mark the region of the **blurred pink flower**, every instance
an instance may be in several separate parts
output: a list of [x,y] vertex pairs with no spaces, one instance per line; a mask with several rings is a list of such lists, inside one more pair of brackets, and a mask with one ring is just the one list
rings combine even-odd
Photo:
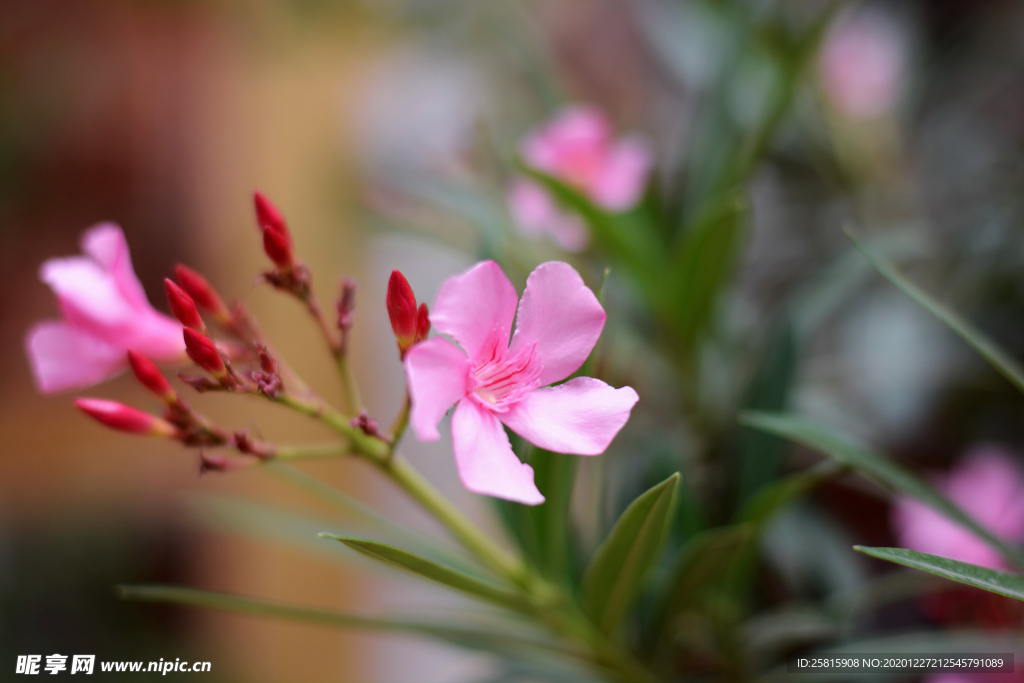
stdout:
[[[616,141],[609,122],[601,111],[593,107],[577,105],[566,108],[553,119],[528,135],[522,142],[521,153],[525,163],[578,189],[599,206],[613,212],[625,211],[635,206],[641,198],[652,163],[652,154],[646,142],[637,136],[626,136]],[[510,209],[517,226],[528,235],[546,234],[567,251],[578,251],[586,247],[587,235],[582,220],[577,216],[563,211],[543,187],[534,181],[520,178],[514,181],[509,192]]]
[[[995,445],[982,445],[971,449],[959,464],[937,484],[937,488],[978,522],[999,536],[1011,542],[1024,541],[1024,472],[1015,453]],[[1001,557],[983,541],[923,503],[907,496],[896,501],[892,514],[892,523],[900,545],[909,549],[996,569],[1006,568]]]
[[85,256],[50,259],[40,267],[40,278],[55,291],[65,320],[40,322],[26,335],[26,348],[37,386],[46,393],[88,386],[109,378],[127,366],[127,351],[131,349],[155,359],[169,360],[182,357],[184,349],[181,324],[151,307],[133,269],[127,244],[120,227],[102,222],[85,232],[80,243]]
[[[572,266],[558,262],[543,263],[531,273],[519,305],[514,287],[496,263],[487,260],[444,282],[429,316],[434,328],[455,340],[462,348],[436,337],[414,345],[405,358],[405,368],[412,399],[411,424],[419,440],[432,441],[440,437],[437,426],[452,405],[458,403],[451,420],[454,455],[461,480],[468,490],[527,504],[540,504],[544,499],[534,483],[532,467],[518,460],[504,431],[502,423],[540,448],[563,453],[594,456],[603,452],[628,419],[638,396],[632,388],[615,389],[597,379],[581,377],[551,388],[546,386],[564,379],[580,368],[599,338],[607,315]],[[509,342],[513,318],[517,319],[515,334]]]
[[827,36],[819,57],[819,73],[824,91],[831,102],[839,111],[852,118],[873,118],[887,113],[895,106],[903,84],[906,56],[906,42],[904,36],[891,18],[876,10],[865,10],[851,17],[839,20]]

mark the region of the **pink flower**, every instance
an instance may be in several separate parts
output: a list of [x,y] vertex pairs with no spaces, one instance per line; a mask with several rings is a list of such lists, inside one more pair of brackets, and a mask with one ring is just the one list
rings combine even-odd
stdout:
[[[1010,542],[1024,541],[1024,476],[1015,453],[993,444],[974,447],[949,474],[937,483],[937,488],[983,526]],[[1001,557],[983,541],[923,503],[907,496],[896,501],[892,514],[892,523],[900,544],[909,549],[996,569],[1006,568]]]
[[[533,505],[545,500],[534,484],[532,467],[520,462],[512,450],[502,423],[542,449],[580,455],[602,454],[625,423],[638,396],[632,388],[615,389],[594,378],[577,378],[555,387],[546,386],[565,379],[582,365],[600,336],[607,314],[572,266],[558,262],[543,263],[530,275],[517,311],[516,290],[495,262],[485,261],[444,283],[429,316],[435,329],[453,338],[462,348],[436,337],[412,346],[404,362],[412,399],[411,424],[419,440],[431,441],[439,439],[438,424],[453,404],[457,404],[451,420],[454,455],[462,483],[471,491]],[[513,318],[517,319],[515,334],[509,342]]]
[[102,223],[90,228],[81,238],[81,247],[86,256],[50,259],[40,267],[40,278],[55,291],[65,320],[40,322],[26,335],[26,348],[37,386],[46,393],[88,386],[109,378],[127,366],[127,350],[132,349],[152,358],[167,360],[180,358],[184,349],[181,324],[152,308],[133,270],[128,247],[121,229],[114,224]]
[[[646,143],[637,136],[627,136],[617,141],[613,138],[611,126],[601,111],[595,108],[577,105],[565,109],[552,120],[527,136],[520,147],[525,163],[578,189],[600,207],[615,212],[629,210],[640,200],[652,162],[652,155]],[[546,234],[567,251],[578,251],[584,249],[588,239],[581,218],[562,210],[542,186],[532,180],[516,179],[509,190],[509,207],[517,226],[528,235]]]
[[819,58],[819,73],[825,93],[834,106],[844,114],[853,118],[872,118],[885,114],[895,106],[901,90],[906,58],[904,37],[891,18],[876,10],[868,10],[836,23],[826,39]]

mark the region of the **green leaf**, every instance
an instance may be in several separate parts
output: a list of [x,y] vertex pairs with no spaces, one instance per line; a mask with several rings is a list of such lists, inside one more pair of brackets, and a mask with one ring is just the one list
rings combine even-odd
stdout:
[[618,520],[605,540],[597,550],[586,571],[582,585],[584,605],[599,627],[609,633],[625,615],[645,576],[657,560],[667,534],[679,481],[679,472],[648,490],[631,503]]
[[946,306],[936,301],[916,285],[905,278],[889,264],[875,257],[869,250],[865,248],[860,240],[847,231],[848,235],[856,247],[879,273],[918,304],[941,321],[973,348],[1020,391],[1024,392],[1024,367],[986,335]]
[[570,563],[569,506],[578,457],[551,452],[532,447],[526,460],[534,469],[535,483],[546,499],[544,504],[537,506],[516,505],[513,512],[520,517],[519,522],[525,529],[523,546],[533,563],[546,575],[565,584],[570,582]]
[[[786,409],[796,370],[797,354],[793,325],[788,315],[784,315],[780,321],[765,352],[761,364],[748,389],[744,405],[744,410],[773,411],[782,411]],[[739,506],[744,506],[757,491],[777,478],[785,442],[776,436],[747,428],[742,428],[737,449],[739,474],[737,500]]]
[[1011,547],[977,522],[949,500],[925,483],[904,467],[874,452],[864,445],[845,435],[840,434],[803,419],[786,415],[750,412],[743,414],[739,420],[744,424],[789,439],[826,455],[841,465],[850,467],[889,488],[911,496],[923,502],[985,541],[1012,564],[1024,567],[1024,558],[1019,551]]
[[739,245],[747,224],[748,202],[741,192],[729,192],[713,203],[693,221],[673,254],[659,301],[659,309],[665,323],[679,335],[686,351],[691,350],[711,319],[718,297],[734,268]]
[[420,576],[490,602],[515,610],[528,612],[529,605],[524,603],[522,596],[489,582],[478,579],[427,559],[403,549],[373,540],[339,536],[323,532],[322,537],[336,540],[355,551],[369,557],[416,574]]
[[545,637],[531,638],[523,637],[523,629],[496,631],[476,624],[458,625],[445,625],[435,620],[425,621],[397,618],[372,617],[229,594],[175,586],[153,585],[123,585],[117,587],[120,599],[132,601],[178,604],[249,615],[322,624],[328,626],[410,634],[432,637],[466,648],[491,652],[507,656],[514,650],[546,651],[579,658],[580,653]]
[[595,205],[588,197],[558,179],[530,167],[524,163],[517,162],[517,169],[545,187],[561,205],[579,214],[588,225],[596,241],[608,255],[622,262],[641,285],[649,292],[655,290],[660,274],[657,265],[664,262],[663,247],[654,226],[646,216],[640,212],[624,213],[610,213]]
[[716,580],[726,578],[732,565],[744,554],[756,537],[754,527],[748,523],[705,530],[693,537],[680,551],[670,575],[670,584],[673,588],[667,604],[669,614],[675,613],[684,608],[695,603],[708,585]]
[[843,472],[845,468],[829,461],[791,475],[764,487],[755,494],[740,511],[736,521],[743,523],[751,523],[761,528],[772,516],[793,501],[825,481]]
[[866,555],[916,569],[951,580],[1004,596],[1024,601],[1024,576],[1016,575],[942,557],[900,548],[874,548],[854,545],[855,550]]

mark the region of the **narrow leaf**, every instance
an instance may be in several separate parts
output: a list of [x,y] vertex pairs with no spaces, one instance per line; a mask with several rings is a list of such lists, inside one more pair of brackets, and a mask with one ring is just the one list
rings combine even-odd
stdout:
[[[797,346],[792,322],[789,315],[785,313],[779,321],[759,367],[747,390],[743,409],[774,412],[786,410],[797,367]],[[742,507],[755,493],[778,477],[785,441],[776,436],[747,428],[741,428],[737,450],[739,476],[737,497],[738,507]]]
[[740,192],[730,192],[709,206],[687,229],[672,257],[659,307],[666,323],[679,335],[687,350],[691,350],[699,336],[705,329],[714,311],[715,304],[734,267],[740,242],[746,226],[749,207],[746,199]]
[[843,472],[845,468],[830,461],[825,461],[812,468],[801,471],[767,485],[758,491],[739,512],[736,521],[751,523],[757,526],[762,526],[776,513],[795,500],[825,481]]
[[654,227],[646,217],[637,212],[612,214],[597,206],[586,196],[558,179],[518,162],[519,170],[545,187],[561,205],[579,214],[588,225],[597,243],[610,255],[622,262],[645,289],[652,292],[657,282],[657,269],[650,266],[664,262],[662,245]]
[[538,506],[515,506],[515,512],[523,518],[521,522],[531,528],[530,538],[534,542],[526,549],[535,565],[548,576],[558,581],[569,582],[570,537],[568,528],[570,499],[578,457],[531,448],[527,461],[534,469],[536,485],[545,497],[545,504]]
[[388,542],[407,544],[415,552],[469,574],[479,577],[487,575],[483,568],[440,541],[422,534],[416,534],[390,522],[382,524],[370,518],[351,522],[325,517],[313,517],[233,497],[196,493],[186,496],[187,509],[193,520],[206,528],[225,533],[240,534],[277,543],[283,542],[338,559],[352,561],[352,556],[343,548],[322,542],[318,534],[326,528],[345,536],[360,534],[370,535]]
[[1014,599],[1024,601],[1024,576],[1016,575],[942,557],[900,548],[874,548],[854,545],[855,550],[866,555],[923,571],[928,573]]
[[519,611],[528,611],[528,607],[521,596],[492,583],[481,580],[432,561],[400,548],[376,541],[335,535],[324,533],[322,537],[334,539],[361,554],[402,569],[476,597]]
[[1020,391],[1024,392],[1024,367],[986,335],[956,313],[931,297],[916,285],[905,278],[889,264],[875,257],[869,250],[865,248],[860,240],[847,231],[848,235],[856,247],[879,273],[918,304],[941,321],[973,348]]
[[841,465],[850,467],[889,488],[914,497],[935,509],[952,521],[967,529],[986,542],[1012,564],[1024,567],[1024,557],[1017,551],[977,522],[957,506],[902,466],[874,452],[864,445],[848,437],[803,419],[785,415],[750,412],[742,415],[740,419],[743,424],[789,439],[827,456]]
[[725,578],[734,562],[739,559],[755,538],[754,529],[749,523],[710,529],[695,536],[681,549],[672,571],[670,583],[674,588],[668,604],[668,613],[674,613],[694,603],[708,585],[716,579]]
[[679,472],[648,490],[631,503],[613,527],[609,535],[597,550],[586,571],[583,583],[584,606],[604,632],[610,632],[625,615],[647,572],[656,562],[667,534],[679,481]]
[[433,620],[429,622],[397,618],[372,617],[243,596],[183,587],[159,585],[123,585],[117,587],[120,599],[131,601],[178,604],[256,616],[299,621],[337,627],[412,634],[437,638],[458,646],[507,656],[513,648],[541,650],[576,657],[580,654],[545,638],[527,638],[518,633],[486,629],[477,624],[457,625],[443,625]]

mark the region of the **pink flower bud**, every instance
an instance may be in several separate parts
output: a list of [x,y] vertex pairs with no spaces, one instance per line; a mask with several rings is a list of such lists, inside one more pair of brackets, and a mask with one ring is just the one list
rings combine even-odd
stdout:
[[226,375],[226,367],[218,349],[210,338],[190,328],[184,328],[184,338],[187,354],[197,365],[219,379]]
[[393,270],[389,281],[386,302],[389,317],[393,331],[398,341],[399,348],[402,354],[414,343],[417,329],[417,310],[415,294],[405,277],[397,270]]
[[418,342],[427,339],[431,328],[428,308],[426,303],[421,303],[418,312],[415,342]]
[[259,227],[263,233],[265,254],[280,268],[290,268],[294,263],[292,239],[282,214],[263,194],[257,191],[254,196],[257,221]]
[[106,426],[116,430],[143,435],[172,437],[178,432],[169,422],[121,403],[102,399],[82,398],[75,401],[76,407]]
[[170,384],[154,363],[148,358],[130,349],[127,353],[129,362],[136,378],[143,386],[162,399],[170,403],[176,402],[177,397],[176,393]]
[[185,327],[190,328],[205,334],[206,327],[191,296],[170,279],[165,278],[164,283],[169,305],[173,314]]
[[337,317],[337,324],[340,330],[347,330],[352,327],[355,307],[356,306],[355,297],[357,286],[356,282],[350,278],[345,278],[341,284],[341,293],[336,305]]
[[180,286],[194,301],[201,308],[215,315],[218,320],[225,321],[230,320],[230,312],[216,291],[204,277],[195,271],[179,263],[175,269],[175,278]]

